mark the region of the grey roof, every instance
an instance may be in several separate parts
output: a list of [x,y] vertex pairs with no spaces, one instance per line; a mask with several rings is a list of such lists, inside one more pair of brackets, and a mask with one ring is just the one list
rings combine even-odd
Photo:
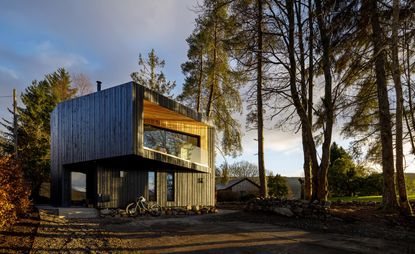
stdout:
[[233,178],[229,180],[226,184],[223,184],[217,181],[216,188],[218,190],[223,190],[228,189],[236,185],[245,180],[246,180],[257,186],[259,189],[259,185],[254,181],[253,181],[247,177],[241,177],[239,178]]

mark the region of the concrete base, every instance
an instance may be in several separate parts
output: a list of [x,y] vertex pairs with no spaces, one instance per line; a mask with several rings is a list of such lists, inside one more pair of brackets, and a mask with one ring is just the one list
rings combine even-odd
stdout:
[[[67,219],[75,218],[73,219],[80,218],[97,218],[99,215],[97,209],[93,208],[75,207],[63,207],[43,206],[36,206],[41,212],[42,210],[47,213],[52,214],[59,216],[61,218],[69,218]],[[57,210],[57,214],[55,213],[56,209]]]

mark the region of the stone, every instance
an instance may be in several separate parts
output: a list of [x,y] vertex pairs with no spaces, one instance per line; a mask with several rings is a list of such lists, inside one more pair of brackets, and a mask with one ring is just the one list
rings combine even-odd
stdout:
[[290,217],[294,216],[294,214],[289,208],[281,207],[275,207],[273,210],[273,212],[278,214],[281,215],[288,217]]
[[299,215],[302,214],[303,210],[303,208],[301,207],[297,207],[293,209],[292,208],[292,212]]
[[112,214],[112,211],[107,208],[100,210],[100,214],[106,216],[104,215],[108,215]]

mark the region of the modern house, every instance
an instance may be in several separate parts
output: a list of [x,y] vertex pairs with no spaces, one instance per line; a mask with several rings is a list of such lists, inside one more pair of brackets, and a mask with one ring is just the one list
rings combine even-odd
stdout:
[[174,206],[201,205],[213,206],[215,202],[214,139],[214,128],[202,120],[202,116],[195,111],[136,83],[131,82],[60,103],[54,110],[51,117],[51,192],[52,204],[56,206],[71,206],[71,173],[76,172],[85,174],[86,202],[89,206],[100,207],[124,207],[139,195],[145,196],[147,200],[155,201],[163,207]]

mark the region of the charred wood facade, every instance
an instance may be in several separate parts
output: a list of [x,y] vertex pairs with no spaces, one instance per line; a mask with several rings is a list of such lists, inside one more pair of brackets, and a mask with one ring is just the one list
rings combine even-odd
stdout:
[[[135,200],[136,195],[143,195],[149,199],[149,172],[154,172],[155,179],[150,188],[155,189],[156,201],[162,206],[214,205],[215,178],[214,165],[214,128],[202,120],[201,114],[170,99],[135,83],[131,82],[60,103],[51,114],[51,185],[52,203],[57,206],[71,206],[71,172],[81,172],[86,174],[86,202],[96,207],[122,207]],[[189,144],[182,140],[186,135],[197,138],[198,143]],[[145,131],[144,126],[152,126],[155,131],[151,133]]]

